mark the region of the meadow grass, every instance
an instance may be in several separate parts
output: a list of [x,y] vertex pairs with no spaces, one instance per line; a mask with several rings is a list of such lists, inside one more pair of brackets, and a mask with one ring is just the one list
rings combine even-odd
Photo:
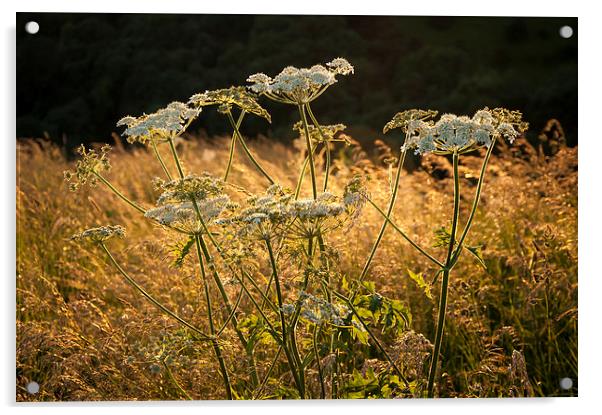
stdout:
[[[139,214],[102,187],[82,188],[79,194],[68,192],[61,173],[70,167],[63,150],[42,140],[18,143],[17,230],[17,400],[93,400],[224,399],[220,367],[209,344],[197,341],[186,329],[160,312],[129,286],[101,252],[84,248],[69,239],[76,231],[109,223],[124,225],[128,231],[126,242],[113,241],[111,252],[128,273],[161,303],[198,327],[207,328],[207,300],[198,279],[198,263],[187,257],[179,268],[173,265],[177,242],[165,245],[167,230],[153,222],[141,220]],[[443,338],[436,396],[445,397],[557,396],[577,394],[577,149],[564,147],[548,158],[521,139],[512,148],[499,144],[491,159],[476,219],[465,244],[480,247],[483,265],[467,254],[461,257],[450,279],[446,331]],[[299,350],[323,356],[305,370],[308,399],[329,395],[335,387],[339,398],[424,396],[429,358],[436,329],[438,289],[426,290],[438,270],[389,227],[365,277],[380,296],[396,300],[410,318],[398,332],[379,327],[372,331],[388,356],[392,357],[412,386],[406,389],[388,375],[389,363],[376,345],[356,337],[346,338],[348,351],[342,353],[336,386],[332,383],[333,357],[327,346],[311,342],[310,326],[300,325]],[[287,359],[265,331],[253,331],[258,319],[255,307],[234,278],[225,275],[223,285],[231,299],[240,301],[237,312],[244,335],[254,336],[256,369],[264,385],[248,391],[249,368],[235,330],[227,325],[218,341],[235,391],[243,398],[294,398],[298,396]],[[428,154],[414,173],[402,172],[393,219],[413,240],[442,257],[447,247],[431,248],[437,241],[436,232],[443,221],[451,221],[452,189],[451,164],[447,158]],[[367,177],[370,197],[379,207],[388,206],[391,172],[384,160],[390,150],[380,142],[379,153],[367,154],[357,145],[331,147],[329,191],[341,195],[345,183],[359,173]],[[382,216],[367,204],[355,226],[335,229],[327,235],[327,251],[338,262],[334,287],[344,288],[360,275],[382,223]],[[106,177],[127,196],[148,208],[153,206],[158,195],[150,180],[164,173],[150,148],[117,145],[111,156],[112,169]],[[247,143],[257,162],[281,185],[295,190],[304,159],[298,151],[277,142],[262,139]],[[190,136],[176,143],[185,171],[224,173],[229,159],[229,138],[202,140]],[[239,146],[233,150],[237,161],[229,167],[229,181],[251,193],[264,193],[267,183]],[[466,218],[484,153],[484,149],[459,159],[460,185],[464,190],[459,217]],[[278,261],[278,272],[286,301],[303,282],[297,266],[299,252],[283,252],[285,259]],[[263,285],[272,272],[268,252],[263,250],[249,271]],[[228,314],[216,288],[210,287],[214,315],[223,321]],[[328,158],[320,151],[312,159],[314,171],[323,172]],[[559,380],[570,376],[576,384],[571,391],[560,390]],[[25,389],[30,380],[42,385],[39,393],[31,396]],[[305,185],[300,196],[311,197],[311,188]],[[165,160],[170,160],[168,148],[159,146]]]

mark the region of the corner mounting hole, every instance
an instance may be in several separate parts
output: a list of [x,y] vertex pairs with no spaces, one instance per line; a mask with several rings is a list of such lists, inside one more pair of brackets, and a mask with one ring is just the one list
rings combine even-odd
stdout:
[[573,35],[573,30],[571,26],[565,25],[566,26],[562,26],[559,30],[559,33],[561,37],[567,39],[572,37]]
[[39,392],[40,388],[39,384],[37,382],[33,381],[27,384],[27,391],[31,394],[36,394]]
[[40,28],[39,24],[35,21],[31,21],[26,23],[25,28],[26,32],[30,34],[34,34],[38,33]]
[[573,382],[571,378],[565,377],[560,380],[560,388],[564,390],[569,390],[572,388],[573,384]]

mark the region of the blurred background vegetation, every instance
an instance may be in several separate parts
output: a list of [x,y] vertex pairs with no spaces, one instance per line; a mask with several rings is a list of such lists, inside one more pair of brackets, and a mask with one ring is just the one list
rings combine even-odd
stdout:
[[[379,136],[381,128],[396,111],[416,107],[437,109],[444,112],[470,113],[486,105],[520,109],[531,124],[530,138],[534,139],[550,117],[558,119],[564,128],[569,146],[577,144],[577,18],[333,16],[232,15],[66,14],[18,13],[17,21],[17,137],[46,137],[72,148],[82,142],[112,141],[111,133],[118,131],[114,123],[124,115],[154,111],[173,100],[186,100],[195,92],[244,84],[247,76],[258,71],[274,76],[286,65],[309,66],[340,56],[347,57],[357,70],[354,76],[341,78],[339,86],[333,88],[313,105],[322,123],[342,122],[348,125],[350,134],[367,146]],[[273,115],[273,125],[248,116],[243,129],[249,137],[261,134],[285,141],[294,136],[291,127],[297,114],[288,107],[262,101]],[[192,131],[210,136],[229,133],[228,124],[210,108],[192,125]],[[24,24],[31,19],[40,23],[40,32],[34,35],[25,33]],[[559,36],[559,27],[571,25],[576,33],[569,40]]]

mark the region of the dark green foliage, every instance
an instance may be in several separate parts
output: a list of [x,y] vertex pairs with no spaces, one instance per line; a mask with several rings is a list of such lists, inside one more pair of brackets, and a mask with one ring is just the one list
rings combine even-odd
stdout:
[[[355,75],[340,81],[345,87],[333,88],[316,103],[314,109],[324,123],[342,122],[353,126],[348,133],[369,144],[393,113],[409,108],[437,108],[444,112],[467,113],[488,105],[521,108],[533,126],[531,134],[535,137],[551,116],[560,119],[570,144],[577,142],[577,36],[565,40],[558,35],[558,28],[566,24],[578,28],[575,18],[509,18],[317,16],[63,14],[19,13],[17,19],[17,137],[49,135],[56,143],[65,140],[69,148],[90,141],[109,141],[117,120],[125,115],[153,111],[173,100],[187,100],[193,93],[244,84],[248,75],[259,71],[273,76],[286,65],[309,66],[343,55],[356,67]],[[262,101],[275,120],[274,126],[250,117],[242,127],[249,137],[261,133],[284,139],[291,136],[290,128],[297,116],[288,108]],[[206,111],[192,126],[192,130],[203,130],[210,136],[230,133],[228,126],[214,111]],[[22,29],[28,20],[39,21],[41,29],[37,35],[29,35]]]

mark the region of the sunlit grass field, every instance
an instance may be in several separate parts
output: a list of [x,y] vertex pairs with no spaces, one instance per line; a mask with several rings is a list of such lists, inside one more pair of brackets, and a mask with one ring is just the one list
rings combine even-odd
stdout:
[[[71,194],[63,180],[63,171],[72,167],[63,150],[44,141],[18,142],[17,229],[17,374],[16,397],[18,401],[223,399],[222,383],[212,347],[194,341],[186,330],[160,312],[130,287],[101,252],[71,242],[71,235],[91,226],[118,224],[127,227],[127,239],[111,243],[114,256],[133,277],[166,306],[200,327],[205,327],[205,304],[193,258],[174,267],[174,246],[167,237],[168,231],[141,216],[101,186]],[[577,395],[577,149],[563,147],[551,157],[521,139],[511,147],[498,145],[489,165],[477,216],[466,244],[481,247],[484,266],[469,255],[462,255],[450,280],[448,308],[437,397],[467,397],[566,396]],[[433,343],[437,309],[438,285],[434,285],[431,299],[410,275],[421,272],[428,283],[435,277],[435,268],[389,228],[366,278],[382,296],[400,301],[412,316],[404,331],[420,333]],[[446,157],[424,156],[418,169],[403,173],[393,219],[417,242],[442,256],[444,248],[434,248],[437,228],[449,221],[453,202],[451,164]],[[345,184],[357,173],[367,176],[368,194],[382,209],[388,204],[391,173],[384,161],[392,150],[380,141],[367,153],[358,146],[339,146],[334,150],[330,191],[341,195]],[[260,394],[244,394],[248,377],[243,351],[231,327],[226,328],[220,342],[235,389],[245,398],[295,398],[284,360],[266,377],[276,346],[267,338],[259,338],[255,353],[259,376],[267,380]],[[327,235],[326,244],[336,254],[340,279],[333,284],[343,287],[359,275],[382,223],[380,213],[367,204],[353,227],[342,227]],[[106,176],[127,196],[146,207],[152,207],[158,195],[150,180],[163,173],[150,149],[117,143],[111,155],[112,171]],[[415,390],[392,393],[380,376],[388,364],[373,344],[363,345],[358,343],[339,383],[341,398],[417,397]],[[229,137],[204,140],[189,136],[177,144],[186,171],[222,175],[227,163]],[[262,165],[281,185],[294,189],[303,160],[296,148],[262,138],[248,143]],[[408,348],[403,335],[375,330],[375,335],[415,384],[424,383],[427,359],[423,350]],[[464,190],[460,218],[466,218],[483,156],[477,152],[463,156],[460,162],[460,185]],[[228,180],[252,193],[264,193],[267,183],[239,151]],[[279,262],[285,292],[292,297],[300,278],[290,260]],[[320,383],[315,365],[307,368],[308,397],[320,397]],[[251,329],[253,304],[243,295],[236,315]],[[270,265],[265,255],[256,257],[256,277],[270,276]],[[226,273],[223,282],[231,297],[237,299],[240,288]],[[564,392],[558,384],[565,376],[575,381],[572,389]],[[25,388],[32,380],[40,384],[40,393],[31,396]],[[225,314],[214,289],[216,316]],[[321,172],[325,160],[317,154],[316,166]],[[321,362],[327,372],[329,355]],[[312,344],[300,344],[309,351]]]

